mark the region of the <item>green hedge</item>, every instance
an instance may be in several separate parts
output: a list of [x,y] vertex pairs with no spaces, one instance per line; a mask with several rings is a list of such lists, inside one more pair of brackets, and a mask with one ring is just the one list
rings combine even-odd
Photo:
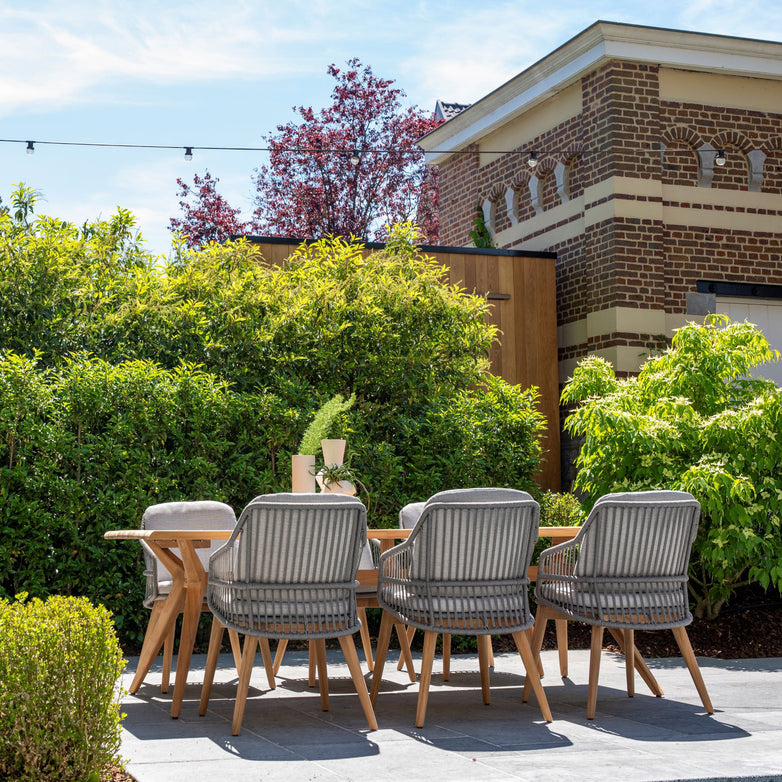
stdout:
[[84,595],[111,608],[124,644],[138,644],[148,615],[141,607],[143,584],[139,546],[102,540],[105,530],[138,526],[145,507],[156,502],[205,499],[224,500],[238,512],[254,495],[290,488],[290,458],[315,410],[333,394],[356,395],[356,404],[336,421],[334,436],[347,436],[351,464],[369,494],[363,493],[373,526],[395,525],[400,506],[447,488],[498,484],[535,491],[542,419],[536,408],[537,392],[511,386],[485,372],[495,329],[485,322],[486,301],[445,283],[443,269],[416,249],[410,226],[393,229],[387,250],[365,256],[360,246],[332,238],[302,248],[280,268],[262,266],[246,242],[215,245],[166,260],[147,257],[132,234],[132,217],[122,210],[112,220],[76,227],[48,218],[32,219],[33,196],[26,191],[15,194],[16,214],[0,215],[0,595]]
[[108,611],[100,607],[93,607],[86,599],[55,596],[44,602],[37,599],[17,602],[0,601],[0,779],[18,782],[98,782],[105,766],[116,762],[120,744],[120,722],[118,680],[125,664]]

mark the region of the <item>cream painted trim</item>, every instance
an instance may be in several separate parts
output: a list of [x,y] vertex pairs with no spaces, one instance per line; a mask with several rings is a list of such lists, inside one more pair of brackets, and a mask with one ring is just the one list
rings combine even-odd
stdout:
[[782,82],[774,80],[681,70],[666,68],[661,68],[659,72],[659,83],[660,99],[675,102],[684,102],[778,113],[782,104]]
[[[583,234],[584,226],[582,219],[572,219],[581,217],[583,210],[583,198],[579,197],[547,210],[536,216],[495,234],[494,239],[495,244],[499,246],[512,246],[514,250],[520,248],[515,244],[530,234],[545,231],[560,222],[567,220],[573,220],[567,225],[556,230],[566,229],[572,234],[571,238]],[[549,244],[549,233],[544,233],[530,241],[544,240]],[[523,249],[533,249],[525,244]]]
[[614,194],[649,197],[662,197],[662,186],[660,181],[655,179],[624,177],[610,177],[585,189],[584,197],[585,203],[589,205]]
[[710,228],[721,228],[727,230],[739,230],[759,232],[779,233],[781,222],[780,215],[761,215],[749,213],[706,210],[681,207],[663,207],[663,222],[667,225],[673,225],[692,226]]
[[657,309],[622,307],[608,308],[588,314],[586,318],[558,326],[558,346],[564,348],[585,344],[590,338],[606,336],[616,333],[643,334],[673,336],[674,330],[691,321],[703,323],[703,316],[683,314],[673,314]]
[[669,185],[662,185],[662,194],[664,202],[693,203],[700,204],[782,211],[782,195],[778,194],[720,189],[719,187],[703,188],[695,186]]
[[480,141],[478,163],[480,168],[504,156],[508,151],[526,147],[531,139],[581,113],[582,109],[582,97],[580,84],[574,84],[554,97],[512,120],[507,124],[486,136]]
[[605,22],[597,22],[581,33],[420,140],[419,144],[425,150],[428,163],[436,165],[448,158],[451,153],[477,142],[512,119],[555,95],[604,63],[615,59],[658,64],[663,67],[774,79],[782,79],[782,43]]

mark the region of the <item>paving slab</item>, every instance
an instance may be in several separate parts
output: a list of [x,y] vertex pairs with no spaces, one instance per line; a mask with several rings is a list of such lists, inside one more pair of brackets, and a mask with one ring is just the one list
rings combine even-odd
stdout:
[[[334,782],[429,782],[447,778],[451,782],[535,782],[554,779],[560,782],[603,782],[606,778],[634,782],[782,782],[782,658],[730,661],[698,658],[716,713],[706,715],[685,665],[677,657],[646,661],[666,694],[656,699],[638,679],[635,698],[627,698],[623,657],[605,652],[602,657],[596,719],[585,719],[589,651],[570,651],[568,678],[559,677],[557,652],[541,654],[546,674],[542,680],[554,720],[546,725],[534,699],[522,704],[523,668],[517,654],[497,654],[491,678],[491,706],[482,704],[477,655],[453,655],[450,680],[445,683],[436,659],[424,729],[414,725],[418,687],[389,660],[375,711],[380,730],[369,730],[340,651],[328,652],[330,709],[322,712],[318,690],[309,688],[307,654],[288,651],[274,689],[270,691],[262,664],[254,667],[241,736],[230,736],[236,677],[231,655],[221,656],[207,715],[197,716],[206,656],[194,655],[180,718],[169,718],[170,696],[160,692],[160,665],[154,666],[136,696],[123,696],[124,723],[121,754],[138,782],[180,782],[311,780]],[[137,660],[130,659],[122,685],[129,686]]]

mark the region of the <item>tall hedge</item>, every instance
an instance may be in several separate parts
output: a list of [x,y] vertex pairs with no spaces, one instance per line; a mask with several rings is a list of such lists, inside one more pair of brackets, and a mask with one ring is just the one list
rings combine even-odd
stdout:
[[13,196],[16,209],[0,219],[0,595],[72,593],[105,603],[115,615],[123,641],[139,640],[143,620],[140,553],[133,543],[106,543],[101,536],[106,529],[138,526],[144,507],[155,502],[208,498],[226,501],[238,511],[256,494],[290,488],[290,457],[317,406],[334,393],[356,394],[356,405],[341,417],[336,434],[347,435],[352,465],[367,488],[372,525],[394,525],[400,505],[446,488],[475,485],[506,485],[534,491],[542,422],[535,390],[521,390],[487,374],[487,355],[496,331],[485,322],[486,301],[445,283],[443,268],[417,251],[412,228],[395,228],[386,251],[365,255],[359,245],[333,238],[300,248],[281,268],[265,266],[245,242],[216,245],[165,260],[146,256],[133,232],[132,216],[121,211],[109,221],[76,227],[48,218],[32,219],[33,194],[21,189]]

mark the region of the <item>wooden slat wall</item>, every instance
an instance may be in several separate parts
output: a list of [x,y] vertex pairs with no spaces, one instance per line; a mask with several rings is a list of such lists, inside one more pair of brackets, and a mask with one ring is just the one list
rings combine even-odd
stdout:
[[[500,341],[491,352],[492,371],[511,383],[524,387],[537,386],[540,392],[540,408],[548,423],[543,445],[546,454],[539,481],[544,488],[559,491],[561,484],[559,399],[557,352],[555,264],[554,258],[499,255],[484,255],[431,252],[439,261],[450,268],[450,281],[483,295],[488,294],[491,307],[491,321],[501,330]],[[509,298],[493,298],[492,294],[509,295]]]
[[[449,269],[451,283],[489,297],[491,308],[490,319],[501,331],[498,343],[493,347],[490,355],[492,371],[509,382],[524,387],[537,386],[540,392],[540,409],[548,422],[543,444],[546,453],[539,480],[543,488],[559,490],[561,485],[559,400],[556,315],[555,259],[550,257],[498,254],[459,253],[454,247],[440,252],[426,247],[426,254],[432,256]],[[280,264],[294,250],[295,244],[265,242],[261,239],[252,242],[267,263]]]

